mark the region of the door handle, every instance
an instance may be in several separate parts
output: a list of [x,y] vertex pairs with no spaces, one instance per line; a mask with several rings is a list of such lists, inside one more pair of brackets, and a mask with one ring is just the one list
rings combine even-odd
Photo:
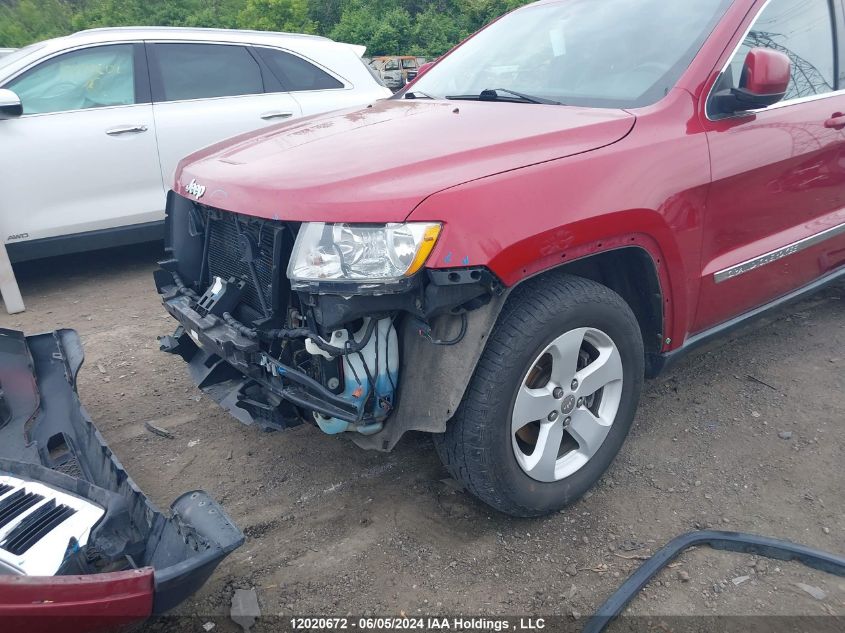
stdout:
[[839,112],[832,114],[832,117],[825,121],[824,126],[825,128],[839,130],[845,129],[845,114]]
[[269,111],[271,112],[266,112],[260,115],[260,118],[264,120],[283,119],[291,118],[294,113],[289,111]]
[[106,134],[110,136],[118,136],[128,134],[133,134],[147,132],[149,128],[145,125],[126,125],[106,130]]

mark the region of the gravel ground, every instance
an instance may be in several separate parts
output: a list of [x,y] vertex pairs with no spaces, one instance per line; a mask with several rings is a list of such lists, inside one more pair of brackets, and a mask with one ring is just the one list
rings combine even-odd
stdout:
[[[577,626],[656,548],[682,532],[704,527],[755,532],[845,554],[845,327],[845,285],[832,287],[689,359],[648,386],[630,439],[610,471],[588,496],[564,512],[538,521],[502,517],[465,494],[441,467],[427,436],[410,434],[391,454],[365,453],[346,440],[326,437],[311,425],[272,435],[239,425],[195,389],[180,358],[159,353],[156,336],[172,332],[174,325],[161,308],[151,280],[160,245],[144,246],[24,264],[17,268],[28,311],[20,316],[0,315],[0,326],[33,333],[71,326],[81,333],[87,358],[80,377],[80,396],[109,443],[143,490],[162,507],[188,489],[205,488],[219,500],[249,537],[245,545],[223,563],[209,583],[178,612],[198,617],[168,624],[169,629],[202,630],[198,625],[214,619],[217,631],[240,630],[226,619],[234,589],[256,587],[264,615],[560,615]],[[845,581],[790,564],[700,549],[684,555],[640,596],[628,610],[665,631],[658,618],[676,615],[744,615],[845,616]],[[147,420],[174,433],[173,441],[152,434],[143,427]],[[263,620],[253,630],[274,630],[273,621]]]

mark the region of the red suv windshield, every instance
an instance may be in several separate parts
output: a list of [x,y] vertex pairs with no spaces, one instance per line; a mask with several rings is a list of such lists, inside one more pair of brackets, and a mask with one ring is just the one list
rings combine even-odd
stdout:
[[673,87],[733,0],[697,0],[693,2],[658,0],[564,0],[555,3],[532,5],[509,14],[465,43],[415,83],[414,91],[435,97],[479,95],[482,91],[496,89],[513,91],[571,105],[594,107],[640,107],[656,102]]

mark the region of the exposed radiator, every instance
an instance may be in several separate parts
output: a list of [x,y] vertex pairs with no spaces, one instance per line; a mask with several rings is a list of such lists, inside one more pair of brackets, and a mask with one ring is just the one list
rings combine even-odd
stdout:
[[247,283],[244,289],[243,302],[257,312],[261,314],[261,303],[259,299],[259,292],[263,293],[265,304],[272,309],[273,285],[273,261],[276,231],[270,223],[239,216],[240,231],[249,238],[257,249],[256,254],[255,266],[260,288],[255,288],[248,264],[244,261],[235,214],[221,211],[212,211],[209,216],[211,220],[208,257],[209,271],[212,277],[218,276],[226,280],[232,277],[243,280]]

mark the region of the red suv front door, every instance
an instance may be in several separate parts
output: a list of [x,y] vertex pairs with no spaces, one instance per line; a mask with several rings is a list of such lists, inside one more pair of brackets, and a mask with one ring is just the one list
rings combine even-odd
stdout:
[[768,4],[760,0],[749,19],[750,27],[729,61],[715,88],[736,87],[748,50],[759,47],[773,48],[788,55],[792,64],[792,80],[785,100],[767,109],[720,119],[708,111],[706,123],[712,163],[712,187],[708,198],[702,256],[702,291],[694,331],[703,331],[806,285],[845,263],[845,100],[845,83],[837,76],[836,43],[841,6],[827,0],[772,0]]

